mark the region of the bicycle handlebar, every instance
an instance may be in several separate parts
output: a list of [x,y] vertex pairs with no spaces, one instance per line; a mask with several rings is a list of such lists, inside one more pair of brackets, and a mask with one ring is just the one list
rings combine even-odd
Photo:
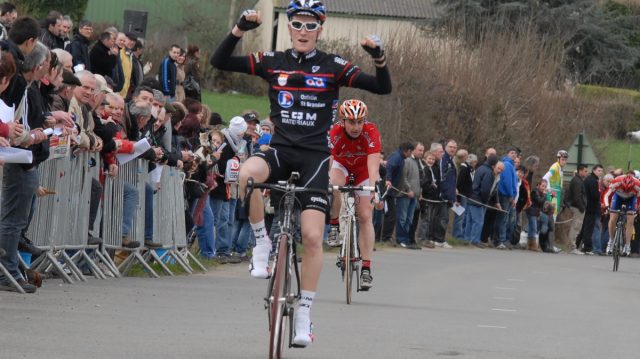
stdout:
[[247,193],[253,192],[253,189],[262,189],[275,190],[283,192],[309,193],[313,193],[321,195],[328,195],[328,190],[319,189],[302,187],[297,187],[289,181],[288,183],[281,182],[276,184],[268,183],[254,183],[252,178],[249,178],[247,182]]
[[344,192],[360,191],[375,192],[377,187],[373,186],[329,186],[329,190]]

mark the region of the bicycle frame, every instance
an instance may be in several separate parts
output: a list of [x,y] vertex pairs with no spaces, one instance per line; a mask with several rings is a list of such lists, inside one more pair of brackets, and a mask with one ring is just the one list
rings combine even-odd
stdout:
[[347,213],[342,218],[347,224],[347,230],[343,239],[339,259],[344,264],[342,268],[343,274],[343,281],[345,281],[346,287],[347,304],[351,304],[351,297],[353,281],[353,275],[355,271],[356,283],[356,289],[358,292],[360,287],[359,268],[359,263],[361,260],[359,249],[356,210],[356,197],[355,192],[351,191],[346,194],[346,205]]

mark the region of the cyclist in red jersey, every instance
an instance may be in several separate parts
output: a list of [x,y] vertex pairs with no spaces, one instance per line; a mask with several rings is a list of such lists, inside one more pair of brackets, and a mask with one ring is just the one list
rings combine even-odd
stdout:
[[[373,123],[367,121],[368,111],[365,103],[358,100],[345,100],[339,108],[339,114],[341,121],[335,124],[330,131],[330,147],[333,161],[329,175],[330,183],[334,185],[345,185],[350,174],[354,176],[354,186],[374,186],[379,177],[381,143],[379,131]],[[372,222],[373,205],[370,196],[370,192],[360,191],[356,209],[359,227],[358,241],[362,259],[361,284],[361,290],[369,290],[372,286],[371,263],[374,241],[374,228]],[[331,230],[329,236],[329,245],[336,246],[341,245],[338,239],[339,231],[339,215],[341,203],[340,193],[335,191],[331,211]]]
[[625,235],[626,233],[625,244],[622,255],[625,256],[629,255],[631,250],[630,245],[633,230],[634,216],[637,210],[637,199],[640,194],[640,181],[634,177],[634,172],[630,171],[626,175],[618,176],[610,182],[609,188],[604,197],[605,206],[609,208],[610,218],[608,226],[609,232],[609,240],[607,246],[606,253],[610,255],[612,251],[615,229],[619,214],[622,205],[625,205],[627,209],[627,217]]

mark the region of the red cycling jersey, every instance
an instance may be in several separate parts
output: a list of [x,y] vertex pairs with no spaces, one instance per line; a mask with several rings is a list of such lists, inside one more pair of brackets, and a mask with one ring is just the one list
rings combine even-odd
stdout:
[[635,197],[638,198],[640,197],[640,180],[634,178],[634,184],[633,188],[629,191],[625,191],[622,187],[622,182],[626,175],[622,175],[617,177],[610,182],[609,188],[604,197],[604,203],[606,207],[609,207],[614,194],[624,199]]
[[355,184],[361,183],[369,178],[367,160],[367,155],[381,152],[381,141],[379,132],[377,128],[373,123],[365,122],[360,136],[354,139],[348,136],[341,122],[334,124],[330,131],[330,143],[331,153],[334,160],[347,169],[347,171],[355,176]]

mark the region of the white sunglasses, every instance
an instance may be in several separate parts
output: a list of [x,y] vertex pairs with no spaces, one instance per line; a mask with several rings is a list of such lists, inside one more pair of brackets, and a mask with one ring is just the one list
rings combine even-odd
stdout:
[[301,31],[303,27],[306,31],[311,32],[318,30],[321,26],[319,23],[315,22],[303,22],[295,20],[289,23],[289,24],[294,30]]

